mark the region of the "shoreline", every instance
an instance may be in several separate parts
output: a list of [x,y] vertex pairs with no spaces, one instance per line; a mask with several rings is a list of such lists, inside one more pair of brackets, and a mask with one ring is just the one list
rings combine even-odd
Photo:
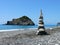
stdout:
[[26,29],[20,28],[22,29],[10,29],[0,30],[0,32],[10,31],[14,31],[23,30],[27,30],[36,29],[38,28],[24,28]]
[[52,45],[59,44],[60,45],[59,41],[60,43],[60,27],[56,27],[56,28],[51,29],[53,30],[47,29],[46,28],[46,32],[50,33],[50,35],[46,35],[40,36],[42,35],[36,35],[36,33],[37,29],[33,28],[35,29],[26,29],[22,30],[18,29],[17,31],[17,28],[15,32],[15,30],[11,31],[6,31],[2,32],[4,31],[0,32],[0,44],[3,45],[9,45],[7,44],[12,45],[38,45],[39,44],[44,45],[48,44],[46,45]]

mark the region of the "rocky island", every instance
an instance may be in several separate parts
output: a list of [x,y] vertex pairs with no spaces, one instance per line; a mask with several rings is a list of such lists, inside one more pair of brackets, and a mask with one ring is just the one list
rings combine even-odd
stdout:
[[14,19],[11,21],[7,21],[6,25],[35,25],[33,21],[28,17],[26,16],[22,16],[22,17],[15,19]]
[[57,26],[60,26],[60,22],[59,23],[58,21]]

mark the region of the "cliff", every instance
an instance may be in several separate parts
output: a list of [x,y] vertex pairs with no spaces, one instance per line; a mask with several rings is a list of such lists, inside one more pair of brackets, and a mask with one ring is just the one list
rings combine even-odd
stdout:
[[35,25],[33,21],[28,17],[27,16],[23,16],[21,17],[16,19],[12,19],[12,21],[7,21],[7,24],[5,25]]
[[59,23],[58,21],[57,26],[60,26],[60,22]]

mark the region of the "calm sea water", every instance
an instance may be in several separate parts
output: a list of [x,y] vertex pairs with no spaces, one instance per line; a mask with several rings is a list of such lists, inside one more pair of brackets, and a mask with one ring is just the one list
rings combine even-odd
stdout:
[[[32,26],[25,26],[13,25],[0,25],[0,30],[12,29],[21,29],[32,28],[38,28],[38,25]],[[45,28],[55,27],[57,25],[45,25]]]

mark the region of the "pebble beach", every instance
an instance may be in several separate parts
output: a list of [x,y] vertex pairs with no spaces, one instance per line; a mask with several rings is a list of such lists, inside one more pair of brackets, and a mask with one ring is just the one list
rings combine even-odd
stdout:
[[60,45],[60,27],[55,27],[57,28],[47,29],[46,28],[46,32],[50,34],[48,35],[36,35],[37,29],[20,29],[13,31],[1,31],[0,34],[0,45]]

